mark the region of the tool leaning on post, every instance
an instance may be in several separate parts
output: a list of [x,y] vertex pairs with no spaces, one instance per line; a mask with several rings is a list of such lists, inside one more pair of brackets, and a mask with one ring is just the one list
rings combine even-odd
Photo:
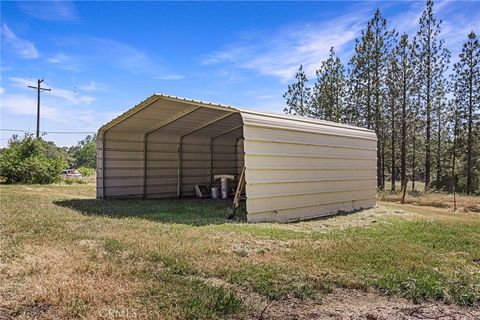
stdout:
[[229,209],[228,212],[227,219],[232,219],[234,218],[236,214],[236,210],[239,206],[240,198],[245,182],[245,167],[243,167],[237,186],[234,197],[232,205]]

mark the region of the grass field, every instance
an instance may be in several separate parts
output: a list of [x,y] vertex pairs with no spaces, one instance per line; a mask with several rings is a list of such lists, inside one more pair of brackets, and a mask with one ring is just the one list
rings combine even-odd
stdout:
[[181,319],[242,318],[280,318],[279,314],[296,313],[307,308],[321,308],[322,301],[336,301],[335,295],[347,292],[344,305],[355,304],[350,296],[365,297],[369,294],[390,299],[403,299],[404,303],[427,302],[474,318],[480,304],[480,214],[473,212],[453,213],[447,209],[381,202],[378,208],[320,220],[287,224],[225,222],[225,203],[191,200],[130,200],[100,201],[94,199],[94,185],[73,184],[44,186],[1,185],[0,242],[0,318],[87,318],[177,318]]
[[[415,191],[411,191],[411,182],[409,182],[405,199],[405,204],[413,204],[417,206],[430,206],[449,209],[453,212],[454,206],[454,197],[452,193],[438,191],[424,192],[424,183],[417,180]],[[457,194],[455,199],[456,203],[457,212],[475,212],[480,213],[480,196],[472,196]],[[385,191],[379,193],[379,200],[384,201],[395,202],[400,203],[403,193],[401,189],[400,182],[396,183],[396,192],[391,192],[389,183],[387,185]]]

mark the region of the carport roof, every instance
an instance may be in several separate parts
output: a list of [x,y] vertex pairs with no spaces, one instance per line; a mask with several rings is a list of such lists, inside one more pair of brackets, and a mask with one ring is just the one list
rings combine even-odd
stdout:
[[[372,130],[362,128],[323,120],[308,118],[300,116],[277,113],[257,111],[234,107],[233,106],[180,97],[156,93],[112,120],[101,127],[98,132],[99,138],[101,139],[105,131],[126,120],[135,114],[147,108],[155,102],[159,100],[171,101],[177,103],[182,103],[194,107],[201,107],[215,109],[228,112],[240,113],[245,124],[254,123],[262,123],[268,126],[277,126],[281,128],[304,131],[317,131],[314,129],[320,127],[325,129],[329,128],[334,131],[341,131],[349,136],[353,136],[357,135],[365,139],[377,139]],[[150,128],[146,127],[145,132]]]

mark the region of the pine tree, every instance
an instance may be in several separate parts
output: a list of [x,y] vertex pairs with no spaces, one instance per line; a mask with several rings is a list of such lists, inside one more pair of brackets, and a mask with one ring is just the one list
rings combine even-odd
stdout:
[[464,43],[462,51],[459,56],[460,60],[454,65],[454,74],[453,78],[454,86],[454,93],[458,107],[461,113],[462,123],[466,130],[466,192],[470,194],[474,192],[474,177],[475,171],[474,169],[475,157],[478,157],[478,147],[475,149],[475,141],[478,137],[480,102],[480,45],[476,35],[473,31],[468,36],[468,41]]
[[439,82],[434,90],[434,99],[433,104],[434,114],[432,118],[435,120],[435,124],[431,124],[433,129],[434,127],[436,136],[435,139],[436,155],[435,153],[436,165],[436,175],[435,184],[438,189],[445,187],[442,182],[442,176],[443,168],[442,163],[444,155],[444,149],[447,139],[447,135],[445,129],[447,125],[447,121],[446,117],[447,109],[446,92],[442,82]]
[[314,86],[312,104],[312,117],[337,122],[344,121],[343,117],[344,111],[345,82],[344,69],[339,57],[336,56],[334,48],[331,47],[328,59],[322,62],[320,69],[316,71],[317,81]]
[[387,92],[389,108],[385,118],[389,118],[390,124],[390,153],[391,165],[390,169],[391,177],[391,190],[395,192],[396,174],[396,160],[395,151],[397,142],[396,141],[397,128],[398,101],[401,92],[398,85],[401,81],[401,74],[399,65],[397,48],[395,48],[390,56],[388,64],[386,84],[387,84]]
[[386,102],[385,95],[386,67],[393,39],[394,32],[387,30],[387,22],[378,8],[372,19],[368,22],[366,30],[362,31],[362,38],[356,40],[355,54],[350,61],[352,68],[351,81],[356,90],[355,94],[358,95],[358,100],[362,114],[365,118],[365,126],[369,129],[374,129],[378,139],[377,148],[377,184],[380,189],[384,189],[385,179],[385,138],[383,134],[385,130],[384,117],[384,111]]
[[290,114],[304,116],[308,116],[310,113],[310,88],[308,88],[306,84],[308,80],[301,64],[299,69],[295,76],[296,81],[292,84],[288,86],[287,92],[285,92],[283,96],[286,100],[286,108],[284,108],[284,112]]
[[350,94],[352,98],[359,117],[358,125],[371,129],[373,128],[372,95],[372,79],[373,79],[371,54],[373,43],[373,36],[370,24],[369,23],[366,30],[361,30],[361,39],[356,39],[355,52],[349,63],[352,67],[349,79]]
[[364,122],[362,120],[361,110],[360,97],[359,83],[355,81],[352,77],[349,70],[346,80],[345,91],[346,95],[344,101],[344,106],[343,121],[347,124],[357,126],[364,126]]
[[458,102],[454,99],[453,99],[448,102],[449,107],[449,111],[452,117],[452,121],[451,121],[453,137],[451,154],[452,158],[451,173],[451,190],[455,195],[456,189],[457,178],[456,171],[456,167],[457,147],[457,143],[459,127],[459,118],[460,118],[458,106]]
[[421,148],[423,140],[423,133],[421,129],[424,127],[421,115],[421,111],[423,108],[423,104],[421,90],[421,85],[419,80],[419,76],[422,67],[420,64],[418,57],[418,42],[417,37],[414,37],[411,46],[411,66],[413,75],[412,84],[410,92],[411,101],[407,113],[408,113],[407,117],[409,125],[409,129],[407,126],[407,141],[410,148],[408,148],[410,155],[411,178],[412,184],[412,191],[415,191],[415,183],[420,176],[420,172],[418,172],[418,168],[421,167],[421,162],[418,156],[418,152]]
[[401,131],[400,135],[401,143],[401,163],[400,167],[401,181],[401,189],[403,189],[406,183],[407,177],[407,120],[409,117],[409,112],[411,96],[413,94],[414,84],[413,53],[411,44],[409,42],[407,33],[402,35],[394,51],[398,61],[399,75],[400,94],[401,108]]
[[443,75],[445,71],[449,58],[449,51],[443,48],[444,40],[438,40],[441,30],[441,25],[442,21],[437,21],[433,13],[433,4],[432,0],[427,0],[427,6],[422,15],[419,22],[420,26],[417,33],[418,47],[417,46],[418,71],[417,78],[420,83],[421,96],[424,103],[425,127],[426,134],[425,149],[425,187],[427,190],[430,185],[431,163],[431,141],[432,119],[432,106],[434,95],[434,90],[438,82],[444,81]]

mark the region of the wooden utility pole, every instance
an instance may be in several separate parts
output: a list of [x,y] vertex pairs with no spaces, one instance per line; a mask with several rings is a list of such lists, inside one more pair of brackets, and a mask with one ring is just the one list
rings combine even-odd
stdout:
[[42,89],[41,84],[44,80],[45,79],[38,79],[37,82],[37,86],[27,86],[36,90],[37,90],[37,117],[36,134],[36,138],[39,138],[40,124],[40,93],[43,91],[51,91],[51,89],[49,88],[43,88]]

